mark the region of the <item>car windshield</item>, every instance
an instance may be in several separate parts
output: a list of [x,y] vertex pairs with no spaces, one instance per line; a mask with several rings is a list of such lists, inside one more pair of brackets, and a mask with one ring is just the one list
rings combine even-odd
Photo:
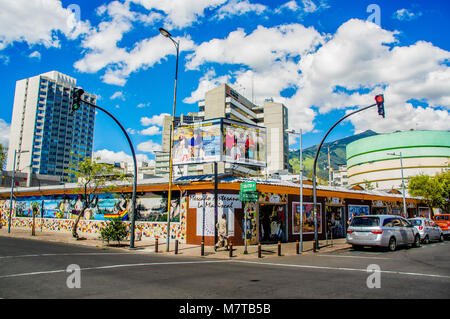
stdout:
[[380,221],[378,217],[375,217],[369,216],[367,217],[357,217],[353,218],[351,225],[351,226],[358,227],[375,227],[380,225]]
[[409,220],[409,222],[414,226],[420,226],[422,225],[422,221],[420,220],[414,219]]

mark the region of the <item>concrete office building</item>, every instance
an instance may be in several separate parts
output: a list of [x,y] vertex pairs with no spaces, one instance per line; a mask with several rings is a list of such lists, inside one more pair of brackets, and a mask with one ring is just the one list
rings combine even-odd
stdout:
[[[76,79],[56,71],[52,71],[40,75],[17,81],[16,84],[7,163],[7,170],[12,172],[13,168],[15,149],[18,153],[16,159],[16,171],[38,174],[60,176],[64,181],[70,178],[65,170],[69,169],[69,163],[78,161],[79,157],[92,156],[95,110],[83,104],[75,114],[71,113],[71,93],[76,84]],[[96,96],[86,92],[82,98],[96,104]]]
[[402,152],[403,172],[406,185],[409,178],[421,174],[432,176],[441,171],[449,168],[450,162],[450,131],[427,131],[423,130],[417,131],[412,130],[372,136],[360,139],[347,145],[346,152],[349,184],[350,186],[359,185],[364,188],[368,185],[381,190],[394,189],[401,190],[402,181],[400,157],[389,154],[394,153],[398,155]]
[[[268,99],[260,106],[253,103],[226,84],[223,84],[205,93],[205,99],[198,103],[198,112],[180,116],[175,119],[175,126],[182,124],[191,124],[199,121],[220,118],[224,118],[242,122],[244,123],[266,127],[267,131],[266,141],[267,159],[267,168],[261,170],[255,167],[247,167],[241,165],[226,163],[218,163],[218,172],[223,173],[232,171],[246,175],[270,175],[279,172],[287,171],[288,167],[288,154],[289,150],[288,135],[285,131],[288,127],[288,111],[287,107],[280,103],[276,103],[272,99]],[[170,147],[170,131],[171,117],[167,116],[164,123],[162,141],[162,152],[156,155],[156,168],[157,174],[164,172],[168,175],[168,155]],[[206,164],[188,165],[174,169],[174,175],[187,175],[210,174],[214,174],[213,164]]]

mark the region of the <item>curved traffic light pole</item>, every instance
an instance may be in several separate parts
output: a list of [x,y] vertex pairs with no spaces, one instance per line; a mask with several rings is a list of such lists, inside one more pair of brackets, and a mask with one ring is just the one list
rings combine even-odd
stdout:
[[336,122],[327,132],[321,141],[315,156],[313,167],[313,203],[314,225],[314,242],[313,249],[316,253],[319,248],[318,240],[317,217],[317,210],[316,205],[317,207],[316,184],[316,169],[318,157],[322,146],[326,138],[332,130],[335,127],[342,121],[352,115],[365,110],[374,106],[378,105],[379,103],[373,104],[354,111],[346,115]]
[[137,177],[137,163],[135,151],[130,138],[123,126],[120,123],[111,113],[101,107],[84,100],[82,102],[87,104],[92,107],[93,107],[102,111],[111,117],[119,126],[125,135],[130,147],[132,154],[134,166],[134,177],[133,186],[132,201],[131,224],[130,247],[130,248],[134,248],[135,236],[135,223],[136,199]]

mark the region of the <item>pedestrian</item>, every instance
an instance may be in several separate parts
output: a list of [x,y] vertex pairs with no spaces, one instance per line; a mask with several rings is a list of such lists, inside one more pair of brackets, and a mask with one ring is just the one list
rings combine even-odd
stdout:
[[226,247],[226,250],[228,250],[228,236],[227,225],[226,214],[223,213],[221,218],[216,225],[216,226],[218,233],[218,241],[215,246],[215,250],[220,247]]

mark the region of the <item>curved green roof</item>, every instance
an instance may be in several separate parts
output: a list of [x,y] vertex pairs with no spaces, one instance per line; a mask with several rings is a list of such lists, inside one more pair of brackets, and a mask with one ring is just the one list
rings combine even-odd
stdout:
[[385,134],[381,134],[360,139],[348,144],[346,148],[347,166],[351,166],[372,160],[389,159],[389,156],[382,156],[380,153],[376,154],[373,153],[380,152],[384,153],[386,152],[401,151],[403,157],[450,157],[450,131],[405,131]]

